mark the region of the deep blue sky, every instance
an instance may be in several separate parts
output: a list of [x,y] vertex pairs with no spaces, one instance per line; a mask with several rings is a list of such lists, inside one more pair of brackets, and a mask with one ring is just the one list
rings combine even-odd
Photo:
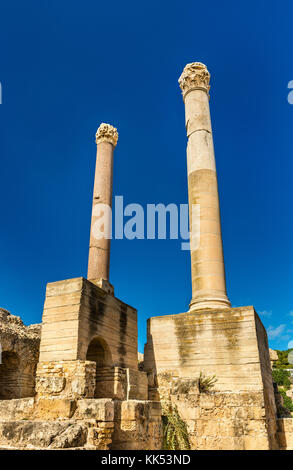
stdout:
[[[186,63],[197,60],[206,63],[211,74],[211,109],[219,184],[228,294],[234,306],[254,305],[270,333],[271,345],[276,348],[287,348],[288,340],[293,340],[292,291],[293,267],[292,243],[293,237],[292,203],[293,143],[292,137],[293,107],[287,100],[289,80],[293,80],[292,43],[293,2],[257,1],[162,2],[74,1],[24,1],[3,0],[0,11],[0,77],[4,101],[0,108],[0,152],[1,158],[0,209],[0,305],[23,318],[25,323],[40,322],[47,282],[86,275],[96,145],[93,137],[100,122],[108,122],[118,127],[119,141],[115,154],[114,194],[123,195],[126,203],[187,203],[186,144],[183,101],[177,81]],[[117,296],[138,309],[139,349],[143,350],[147,318],[155,315],[179,313],[187,310],[191,294],[189,253],[180,250],[180,241],[116,241],[112,241],[111,278]]]

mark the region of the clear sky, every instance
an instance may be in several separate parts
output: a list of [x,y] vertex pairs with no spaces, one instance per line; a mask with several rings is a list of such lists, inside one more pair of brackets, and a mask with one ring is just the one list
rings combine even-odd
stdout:
[[[293,301],[292,294],[293,264],[292,245],[293,235],[292,200],[293,142],[292,138],[293,106],[288,103],[288,81],[293,80],[292,41],[293,4],[289,1],[162,1],[111,1],[2,0],[0,12],[0,81],[2,85],[2,103],[0,107],[0,222],[0,305],[29,323],[41,321],[46,283],[86,275],[96,146],[94,136],[100,122],[109,122],[119,129],[119,141],[115,152],[114,173],[114,194],[124,196],[125,203],[187,203],[186,142],[183,101],[177,81],[186,63],[196,61],[205,62],[211,74],[211,108],[219,186],[228,295],[234,306],[254,305],[268,329],[271,347],[283,349],[293,340]],[[144,350],[147,317],[187,311],[191,295],[189,252],[181,250],[179,240],[114,240],[112,244],[110,276],[117,296],[138,309],[139,349]]]

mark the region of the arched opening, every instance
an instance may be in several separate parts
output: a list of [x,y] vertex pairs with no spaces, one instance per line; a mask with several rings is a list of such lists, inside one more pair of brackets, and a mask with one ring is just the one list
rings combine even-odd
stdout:
[[106,342],[106,341],[101,338],[97,337],[95,337],[90,343],[88,347],[86,359],[90,361],[95,361],[99,367],[103,367],[112,366],[112,359],[110,350]]
[[21,398],[20,368],[20,361],[19,357],[15,352],[7,351],[2,351],[2,359],[0,365],[0,400],[9,399]]
[[88,347],[86,358],[86,360],[96,362],[96,381],[95,398],[112,398],[114,394],[114,371],[111,353],[106,341],[99,337],[93,338]]

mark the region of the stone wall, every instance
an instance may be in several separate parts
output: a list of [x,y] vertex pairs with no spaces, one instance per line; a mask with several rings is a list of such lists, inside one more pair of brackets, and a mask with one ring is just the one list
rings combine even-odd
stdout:
[[272,374],[268,341],[266,331],[258,316],[255,315],[257,339],[258,348],[259,352],[260,364],[262,378],[263,384],[263,391],[264,401],[266,416],[266,422],[270,444],[270,448],[275,448],[277,439],[277,423],[276,419],[277,415],[277,409],[275,400],[275,396],[272,378]]
[[25,326],[20,318],[11,314],[6,310],[0,308],[0,399],[9,399],[33,396],[35,392],[35,372],[39,354],[40,334],[40,325]]
[[180,416],[184,418],[188,427],[190,442],[192,449],[201,450],[264,450],[271,448],[270,441],[267,429],[266,412],[262,393],[253,392],[241,393],[231,393],[215,392],[217,393],[192,395],[187,397],[182,395],[173,398],[173,403],[177,406]]
[[50,398],[46,399],[14,400],[12,406],[4,408],[0,400],[0,448],[34,449],[38,448],[53,449],[76,448],[108,450],[112,443],[112,436],[114,428],[114,403],[110,400],[105,399],[99,400],[71,400]]
[[11,400],[7,406],[0,400],[0,448],[33,449],[55,449],[74,448],[102,450],[120,449],[160,449],[162,433],[160,403],[141,401],[116,401],[109,399],[85,399],[75,400],[56,398],[29,399]]
[[[179,400],[178,405],[184,420],[189,420],[190,412],[194,417],[188,427],[194,434],[194,448],[217,448],[262,449],[278,449],[276,416],[276,412],[266,332],[252,306],[218,310],[203,310],[183,314],[155,317],[148,320],[148,334],[144,358],[145,371],[155,371],[158,377],[163,374],[169,374],[175,379],[197,380],[202,372],[207,377],[216,375],[215,394],[202,398],[200,394],[189,407],[188,400]],[[209,408],[204,407],[205,399],[210,403]],[[161,386],[159,382],[159,390],[162,396]]]
[[37,367],[36,378],[36,391],[39,398],[43,397],[68,398],[114,398],[120,400],[135,399],[148,400],[148,378],[145,372],[117,367],[106,367],[102,368],[96,367],[96,363],[92,361],[49,361],[47,362],[40,362]]
[[130,401],[115,402],[115,411],[114,428],[112,450],[158,450],[162,449],[162,432],[161,409],[160,402],[149,401],[129,400]]
[[131,369],[127,369],[128,392],[127,399],[132,400],[130,399],[145,400],[149,398],[148,393],[148,378],[146,373],[139,371]]
[[293,450],[293,418],[280,418],[277,420],[278,432],[278,436],[280,448],[282,450]]
[[200,390],[199,380],[178,379],[167,374],[159,374],[158,383],[161,397],[166,409],[170,408],[168,404],[172,403],[172,408],[177,407],[180,417],[186,422],[190,441],[191,449],[196,450],[264,450],[272,448],[278,449],[277,441],[272,443],[268,431],[266,409],[263,392],[221,392],[211,389],[205,392]]
[[97,367],[96,372],[96,386],[95,397],[108,397],[120,399],[125,399],[127,396],[127,370],[122,368],[116,367]]
[[54,361],[50,362],[40,362],[37,367],[36,378],[36,391],[38,397],[65,397],[69,398],[88,397],[94,397],[96,385],[96,365],[94,362],[86,361]]
[[131,399],[146,400],[148,399],[148,383],[147,374],[144,372],[127,368],[116,367],[112,368],[107,367],[105,368],[97,368],[96,389],[96,397],[100,396],[103,397],[107,396],[121,400],[127,400]]

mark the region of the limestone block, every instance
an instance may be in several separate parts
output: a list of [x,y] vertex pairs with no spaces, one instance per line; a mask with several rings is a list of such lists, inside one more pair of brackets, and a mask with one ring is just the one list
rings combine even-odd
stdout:
[[66,420],[66,422],[52,421],[45,422],[41,421],[17,421],[3,422],[0,422],[0,445],[3,446],[21,447],[26,448],[33,447],[44,448],[48,448],[58,436],[62,435],[67,430],[75,424]]
[[136,370],[131,369],[127,369],[128,379],[128,399],[147,400],[148,398],[148,378],[146,373]]
[[88,435],[87,446],[91,445],[92,446],[96,449],[103,450],[108,450],[110,445],[112,444],[112,438],[113,428],[114,426],[112,422],[112,428],[108,428],[104,429],[99,427],[93,428],[89,428],[88,431]]
[[34,412],[34,398],[20,398],[22,399],[0,400],[0,420],[9,420],[13,421],[21,419],[28,419],[32,417]]
[[98,421],[113,422],[114,418],[114,402],[109,399],[82,399],[77,401],[77,409],[75,415],[75,419],[86,419],[93,418]]
[[38,393],[47,394],[49,395],[53,394],[54,395],[61,392],[65,387],[66,381],[65,377],[51,376],[53,377],[40,377],[38,381]]
[[36,382],[36,390],[39,397],[46,397],[53,396],[73,398],[84,397],[93,397],[95,392],[96,382],[96,366],[95,362],[89,361],[51,361],[47,362],[39,362],[37,367]]
[[269,446],[268,436],[259,437],[255,436],[245,436],[244,439],[244,449],[247,450],[268,450]]
[[75,447],[80,447],[84,446],[87,440],[88,429],[86,425],[78,424],[73,424],[66,429],[62,434],[58,435],[54,438],[52,443],[50,444],[49,448],[56,449],[61,449]]
[[49,398],[40,398],[36,401],[35,406],[34,415],[36,419],[44,420],[65,419],[65,418],[70,419],[74,415],[76,408],[76,401],[71,399]]
[[41,328],[40,325],[35,325],[25,326],[20,318],[10,314],[7,310],[0,309],[0,345],[2,354],[0,368],[0,400],[5,399],[15,399],[34,396],[35,392],[35,371],[39,355],[40,333]]

